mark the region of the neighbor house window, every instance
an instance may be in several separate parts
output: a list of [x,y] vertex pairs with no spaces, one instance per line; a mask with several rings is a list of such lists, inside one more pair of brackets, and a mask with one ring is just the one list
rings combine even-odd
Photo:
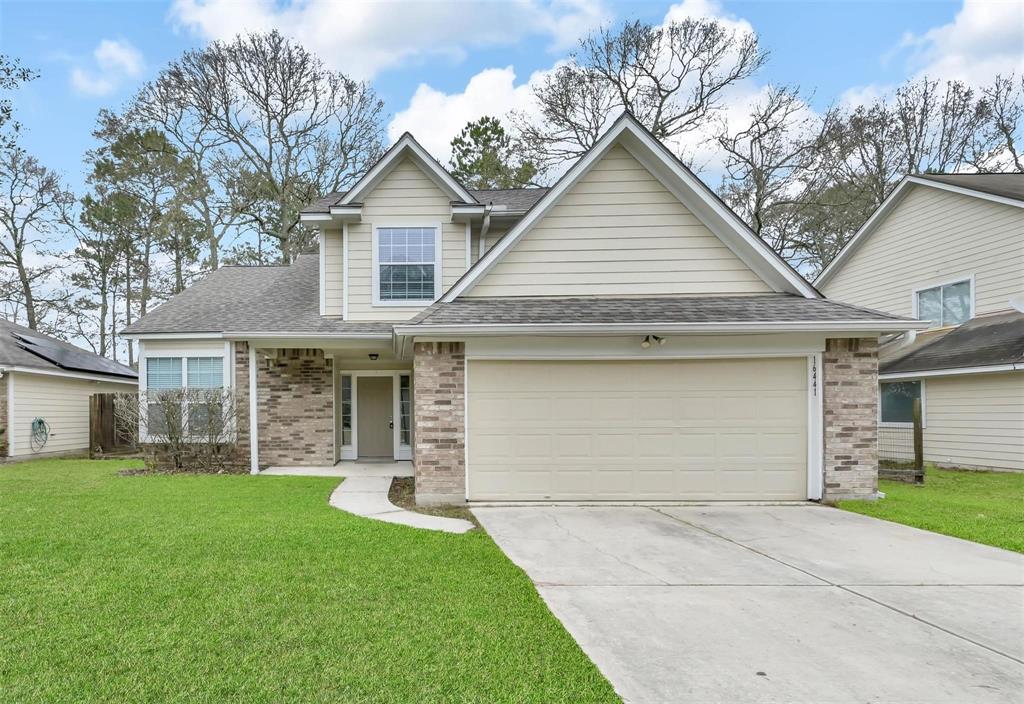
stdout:
[[931,322],[932,327],[958,325],[970,319],[972,293],[970,280],[957,282],[916,291],[916,298],[917,318]]
[[376,302],[417,302],[432,301],[436,298],[439,274],[437,263],[439,227],[396,227],[376,228]]
[[917,381],[882,382],[880,390],[880,420],[884,423],[901,423],[912,424],[914,419],[913,412],[914,400],[922,400],[922,381]]

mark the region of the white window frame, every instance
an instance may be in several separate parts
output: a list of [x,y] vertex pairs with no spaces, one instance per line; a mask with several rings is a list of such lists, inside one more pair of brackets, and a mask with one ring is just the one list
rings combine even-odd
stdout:
[[[969,274],[952,279],[930,284],[913,289],[912,294],[912,303],[913,317],[919,320],[919,293],[935,289],[942,289],[945,287],[963,283],[968,283],[970,288],[969,301],[969,313],[968,320],[975,318],[975,274]],[[963,323],[952,324],[946,325],[941,322],[928,330],[932,330],[944,327],[953,327]],[[940,299],[940,310],[942,310],[943,303]]]
[[[393,459],[397,461],[412,460],[412,444],[401,444],[401,420],[400,407],[401,395],[400,380],[401,376],[409,376],[411,396],[415,394],[415,384],[412,370],[343,370],[338,370],[335,379],[335,383],[339,392],[336,397],[340,404],[341,377],[351,376],[351,431],[352,442],[348,445],[341,444],[341,436],[339,424],[341,419],[340,408],[337,409],[335,428],[338,446],[336,455],[343,461],[357,460],[359,458],[358,449],[358,377],[393,377],[392,385]],[[410,408],[410,436],[414,433],[412,425],[414,408]]]
[[[165,350],[151,351],[142,347],[139,363],[138,391],[143,399],[147,388],[147,368],[149,359],[166,358],[178,358],[182,360],[181,369],[181,389],[187,389],[188,371],[188,358],[221,358],[223,367],[222,376],[223,384],[221,388],[229,390],[234,389],[233,378],[233,350],[230,342],[225,342],[222,348],[218,349],[210,348],[170,348]],[[147,413],[140,405],[139,414],[139,430],[140,442],[146,443],[152,441],[147,433],[146,422]],[[232,429],[231,435],[233,438],[236,430]]]
[[[407,222],[403,223],[384,222],[372,225],[372,307],[419,307],[432,304],[442,295],[442,242],[443,238],[442,223]],[[428,299],[388,300],[381,300],[380,294],[379,229],[417,228],[434,230],[434,295]]]
[[895,383],[920,382],[920,390],[922,428],[927,428],[926,380],[922,378],[909,378],[907,379],[879,380],[878,390],[877,419],[880,428],[913,428],[913,422],[887,422],[882,420],[882,384]]

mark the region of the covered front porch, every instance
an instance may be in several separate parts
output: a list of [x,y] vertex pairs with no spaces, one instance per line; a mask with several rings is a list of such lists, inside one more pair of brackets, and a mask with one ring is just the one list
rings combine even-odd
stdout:
[[396,357],[389,334],[340,339],[326,344],[323,339],[284,338],[239,340],[235,342],[235,378],[238,395],[239,445],[248,448],[251,472],[272,470],[277,474],[297,470],[322,472],[326,476],[342,475],[352,469],[372,473],[391,463],[402,463],[404,474],[411,474],[413,375],[411,361]]

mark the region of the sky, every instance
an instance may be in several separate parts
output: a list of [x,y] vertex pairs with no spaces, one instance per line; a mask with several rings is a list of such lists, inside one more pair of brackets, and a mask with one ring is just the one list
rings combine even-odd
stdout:
[[752,28],[772,55],[764,69],[730,94],[731,108],[740,115],[748,101],[771,83],[797,84],[813,94],[812,107],[819,110],[833,102],[874,96],[910,77],[922,75],[985,82],[998,72],[1021,71],[1024,54],[1024,2],[1009,0],[917,0],[893,2],[683,0],[677,3],[598,0],[510,0],[506,2],[344,2],[324,0],[207,0],[67,2],[0,0],[0,51],[18,57],[42,75],[14,95],[16,116],[26,129],[23,145],[46,165],[62,173],[76,193],[84,190],[83,154],[94,144],[90,133],[100,108],[117,108],[182,51],[247,30],[277,29],[299,40],[335,68],[372,83],[385,102],[390,140],[409,129],[440,159],[447,160],[449,140],[470,119],[529,107],[529,83],[564,59],[581,36],[603,24],[638,18],[656,24],[690,15],[715,17],[740,29]]

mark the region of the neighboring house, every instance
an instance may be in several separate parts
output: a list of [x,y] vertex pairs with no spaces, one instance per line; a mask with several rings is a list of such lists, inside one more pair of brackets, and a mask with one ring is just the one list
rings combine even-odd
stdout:
[[825,295],[880,310],[929,321],[928,331],[894,337],[880,348],[881,407],[880,414],[882,438],[911,421],[912,399],[922,399],[925,459],[943,466],[1024,470],[1024,185],[1024,173],[913,176],[905,178],[819,277],[816,284]]
[[4,448],[2,456],[8,458],[24,458],[86,453],[89,449],[90,395],[98,393],[136,391],[137,375],[135,370],[70,344],[0,318],[0,416],[4,426],[0,441]]
[[479,500],[833,499],[876,495],[877,337],[922,325],[907,318],[825,300],[632,117],[624,115],[550,190],[467,191],[406,133],[348,193],[326,196],[305,210],[301,220],[320,229],[321,251],[282,267],[222,268],[137,321],[126,332],[140,341],[140,388],[164,378],[147,370],[173,367],[185,381],[192,366],[216,360],[219,376],[211,382],[235,387],[239,438],[254,472],[271,465],[326,465],[354,459],[413,460],[419,503]]

